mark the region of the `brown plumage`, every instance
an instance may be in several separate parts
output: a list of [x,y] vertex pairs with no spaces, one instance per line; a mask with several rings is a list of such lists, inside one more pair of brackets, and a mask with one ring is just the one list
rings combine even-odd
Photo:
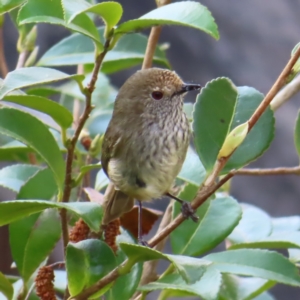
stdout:
[[148,201],[155,198],[159,198],[169,192],[175,179],[181,168],[185,158],[190,138],[190,126],[183,109],[183,96],[187,91],[199,89],[200,85],[185,84],[175,72],[156,68],[138,71],[127,80],[121,88],[116,99],[112,118],[106,131],[103,144],[101,161],[103,169],[116,188],[106,200],[104,223],[109,222],[132,208],[134,199],[141,201]]

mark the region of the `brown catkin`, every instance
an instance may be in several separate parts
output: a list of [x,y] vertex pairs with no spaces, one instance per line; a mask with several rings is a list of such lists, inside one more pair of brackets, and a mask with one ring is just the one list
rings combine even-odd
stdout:
[[90,230],[87,224],[81,219],[79,219],[75,224],[75,225],[72,229],[69,235],[69,240],[72,242],[76,243],[83,240],[87,239],[89,234]]
[[120,230],[120,219],[118,218],[108,224],[105,229],[104,233],[105,241],[111,248],[114,252],[115,254],[118,248],[116,242],[116,237],[121,233]]
[[56,300],[56,296],[55,294],[53,282],[54,280],[54,273],[52,268],[48,266],[44,266],[39,269],[37,276],[35,280],[36,289],[36,293],[39,298],[43,300]]

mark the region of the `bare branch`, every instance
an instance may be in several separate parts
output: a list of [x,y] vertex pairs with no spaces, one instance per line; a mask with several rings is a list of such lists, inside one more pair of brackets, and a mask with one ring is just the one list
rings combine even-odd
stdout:
[[270,168],[262,169],[256,168],[250,169],[241,169],[237,171],[236,172],[237,175],[289,175],[287,174],[296,175],[300,175],[300,166],[296,166],[298,167],[286,167]]

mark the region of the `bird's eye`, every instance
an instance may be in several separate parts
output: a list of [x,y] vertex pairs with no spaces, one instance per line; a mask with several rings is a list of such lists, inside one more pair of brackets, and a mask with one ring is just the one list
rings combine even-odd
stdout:
[[161,100],[163,97],[163,92],[159,91],[153,91],[151,95],[154,100]]

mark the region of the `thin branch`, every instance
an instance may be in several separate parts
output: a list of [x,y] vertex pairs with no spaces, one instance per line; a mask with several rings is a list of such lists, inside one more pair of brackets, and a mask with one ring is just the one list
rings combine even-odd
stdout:
[[[156,27],[152,27],[148,40],[147,46],[145,54],[143,63],[142,68],[143,69],[151,68],[152,67],[152,63],[156,47],[161,33],[162,27],[160,26],[154,26]],[[160,7],[168,4],[172,1],[170,0],[157,0],[156,2],[158,7]]]
[[241,169],[236,172],[237,175],[289,175],[287,174],[296,175],[300,175],[300,166],[296,166],[298,167],[285,167],[271,168],[261,169],[257,168],[247,169]]
[[[68,202],[71,194],[72,186],[72,168],[74,157],[74,153],[77,141],[87,119],[88,119],[89,115],[93,108],[91,101],[92,96],[98,76],[99,71],[104,58],[108,50],[110,40],[107,40],[104,46],[104,51],[97,56],[92,75],[90,82],[85,90],[86,99],[85,104],[85,108],[80,118],[79,117],[79,122],[74,134],[68,145],[67,153],[66,166],[65,180],[64,185],[64,189],[61,201],[64,202]],[[66,249],[69,240],[68,231],[67,213],[65,209],[61,209],[60,213],[61,219],[63,238],[64,249]]]
[[274,111],[276,110],[286,102],[300,91],[300,76],[298,76],[288,84],[275,96],[270,105],[271,107]]
[[287,78],[291,72],[292,69],[295,64],[299,58],[300,56],[300,46],[295,53],[288,62],[287,64],[268,93],[267,94],[264,99],[251,117],[248,122],[249,126],[249,130],[247,131],[250,131],[264,112],[276,95],[280,90],[286,83]]
[[155,52],[156,46],[158,42],[161,33],[162,27],[160,26],[156,26],[151,29],[151,30],[148,41],[144,59],[143,63],[142,68],[143,69],[151,68],[152,66],[153,57]]
[[4,78],[5,78],[8,72],[8,69],[5,57],[4,50],[4,45],[3,32],[3,28],[4,27],[0,26],[0,67],[1,77]]
[[16,68],[16,69],[23,68],[28,57],[30,53],[30,51],[26,50],[22,50],[24,51],[20,52],[17,63]]

